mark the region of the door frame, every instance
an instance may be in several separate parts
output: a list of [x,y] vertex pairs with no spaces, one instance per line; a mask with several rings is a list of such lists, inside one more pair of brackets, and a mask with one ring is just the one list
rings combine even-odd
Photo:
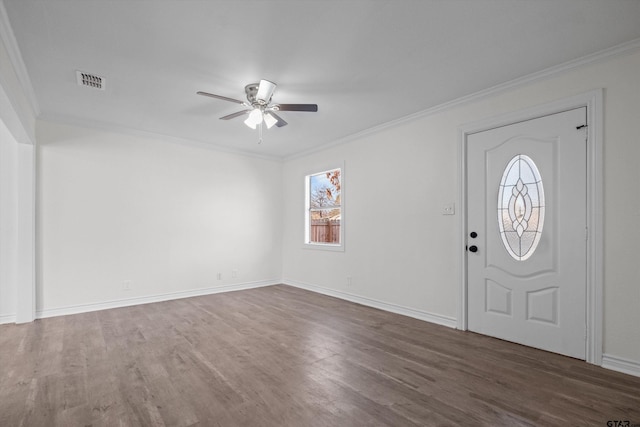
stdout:
[[459,237],[461,258],[461,268],[457,328],[461,330],[468,330],[468,311],[467,292],[468,288],[467,253],[464,249],[467,244],[467,190],[466,185],[467,145],[468,135],[581,107],[587,107],[587,218],[588,238],[587,242],[586,301],[586,362],[598,365],[602,365],[603,343],[603,258],[603,209],[603,88],[588,92],[519,111],[499,115],[463,125],[459,127],[459,169],[458,173],[459,179],[460,233]]

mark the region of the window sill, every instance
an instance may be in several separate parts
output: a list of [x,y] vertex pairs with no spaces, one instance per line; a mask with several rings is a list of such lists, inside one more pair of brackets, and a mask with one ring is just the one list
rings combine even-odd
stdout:
[[318,250],[327,251],[340,252],[344,252],[344,245],[340,244],[341,245],[332,244],[312,243],[314,244],[308,243],[304,243],[303,245],[303,249]]

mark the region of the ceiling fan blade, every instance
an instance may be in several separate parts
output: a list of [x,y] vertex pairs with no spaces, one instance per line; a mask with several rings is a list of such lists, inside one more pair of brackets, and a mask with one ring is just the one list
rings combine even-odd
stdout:
[[201,91],[198,91],[197,94],[199,95],[206,96],[218,99],[236,103],[241,104],[246,104],[244,103],[246,102],[235,99],[219,95],[209,93]]
[[317,104],[277,104],[277,111],[292,111],[313,112],[317,112],[318,108]]
[[222,120],[227,120],[247,114],[254,110],[251,109],[247,109],[249,110],[245,110],[234,113],[221,117],[219,118]]
[[274,92],[277,85],[274,83],[264,79],[260,81],[256,97],[257,100],[267,103],[269,102]]
[[265,114],[269,114],[271,115],[277,120],[276,125],[278,127],[282,127],[287,125],[288,123],[279,116],[273,111],[269,111]]

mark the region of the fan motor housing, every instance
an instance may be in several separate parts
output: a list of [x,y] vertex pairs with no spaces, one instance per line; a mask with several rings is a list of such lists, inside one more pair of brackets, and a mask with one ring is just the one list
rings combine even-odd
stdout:
[[245,90],[246,96],[251,105],[259,101],[256,98],[257,93],[258,91],[259,83],[252,83],[245,86]]
[[249,84],[245,86],[245,92],[247,96],[248,101],[254,106],[258,105],[263,107],[268,105],[276,88],[276,84],[270,81],[262,79],[259,83],[255,83]]

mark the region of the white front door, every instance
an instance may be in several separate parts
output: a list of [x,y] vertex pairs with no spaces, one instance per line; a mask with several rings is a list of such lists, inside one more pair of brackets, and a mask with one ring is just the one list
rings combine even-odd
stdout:
[[583,128],[586,124],[586,107],[572,110],[468,135],[467,140],[467,310],[469,330],[534,347],[578,358],[585,359],[586,316],[586,134]]

